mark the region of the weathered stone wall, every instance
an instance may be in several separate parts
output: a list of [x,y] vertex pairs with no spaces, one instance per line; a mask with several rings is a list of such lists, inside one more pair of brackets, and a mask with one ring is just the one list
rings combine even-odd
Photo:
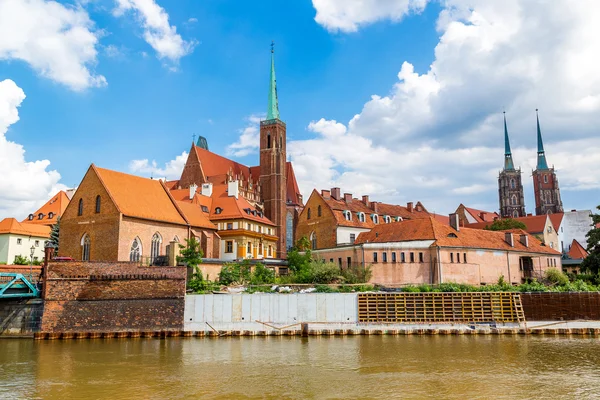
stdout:
[[47,270],[47,278],[45,284],[45,304],[41,331],[46,332],[83,332],[177,330],[182,329],[183,321],[186,267],[143,267],[129,263],[92,263],[74,262],[72,263],[50,263]]
[[0,300],[0,336],[31,336],[40,329],[41,320],[43,309],[43,301],[40,299],[13,299],[9,300]]

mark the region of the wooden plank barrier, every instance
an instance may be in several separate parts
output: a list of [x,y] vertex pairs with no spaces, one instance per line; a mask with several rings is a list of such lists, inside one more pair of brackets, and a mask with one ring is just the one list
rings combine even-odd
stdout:
[[519,294],[506,292],[428,293],[359,293],[358,298],[358,323],[446,323],[511,322],[518,323],[525,322],[521,300]]

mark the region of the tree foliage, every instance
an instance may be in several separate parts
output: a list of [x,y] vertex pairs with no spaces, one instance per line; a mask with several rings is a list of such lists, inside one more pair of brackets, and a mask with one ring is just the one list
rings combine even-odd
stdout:
[[189,239],[185,239],[186,246],[180,244],[179,246],[181,250],[179,256],[177,256],[177,261],[180,262],[186,263],[187,266],[195,269],[198,265],[202,263],[203,254],[201,249],[200,244],[195,237]]
[[504,219],[498,219],[494,221],[491,225],[486,226],[486,230],[498,231],[514,229],[520,229],[525,230],[527,229],[526,225],[522,222],[511,218]]
[[60,223],[60,217],[58,217],[56,223],[52,225],[51,229],[50,238],[49,242],[53,245],[55,254],[57,254],[59,249],[59,245]]
[[[587,240],[587,250],[589,254],[584,260],[581,265],[582,272],[583,271],[589,272],[593,274],[600,274],[600,230],[597,226],[600,222],[600,214],[592,214],[593,226],[591,230],[586,234]],[[600,211],[600,205],[596,208]]]

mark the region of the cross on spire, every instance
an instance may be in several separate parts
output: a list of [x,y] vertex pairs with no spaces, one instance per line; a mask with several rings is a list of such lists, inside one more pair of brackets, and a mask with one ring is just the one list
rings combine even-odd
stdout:
[[195,143],[195,139],[196,135],[194,132],[193,137],[193,143]]
[[268,101],[267,120],[279,119],[278,99],[277,92],[276,77],[275,73],[274,56],[274,41],[272,41],[271,46],[271,61],[270,80],[270,84]]

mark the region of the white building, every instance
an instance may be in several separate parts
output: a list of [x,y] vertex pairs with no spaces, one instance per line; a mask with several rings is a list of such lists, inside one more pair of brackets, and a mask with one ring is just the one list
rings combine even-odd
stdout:
[[564,213],[559,226],[555,228],[558,234],[560,250],[564,252],[569,252],[574,239],[577,240],[584,248],[587,247],[587,240],[586,235],[592,227],[593,220],[591,216],[592,212],[589,210],[573,210]]
[[16,256],[20,255],[29,261],[31,256],[31,248],[33,248],[33,260],[43,261],[44,257],[44,250],[45,244],[50,236],[51,227],[47,226],[22,223],[13,218],[6,218],[0,222],[0,263],[13,264]]

